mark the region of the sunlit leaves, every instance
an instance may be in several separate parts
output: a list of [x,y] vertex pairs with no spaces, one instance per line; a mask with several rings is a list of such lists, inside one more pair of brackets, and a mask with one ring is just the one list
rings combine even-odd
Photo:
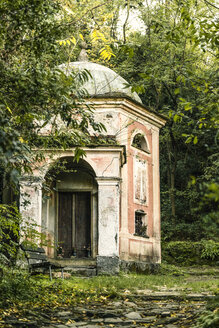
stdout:
[[100,40],[104,42],[105,42],[107,41],[104,35],[104,34],[97,30],[94,30],[91,34],[91,40],[94,41]]
[[183,132],[182,137],[183,137],[187,138],[185,140],[186,145],[187,144],[192,142],[195,146],[198,142],[198,137],[193,135],[194,134],[184,134]]
[[100,41],[105,45],[99,50],[100,55],[103,60],[110,60],[111,57],[115,55],[112,50],[109,44],[107,44],[107,40],[102,32],[101,32],[97,30],[93,30],[91,34],[91,41],[95,42]]
[[103,58],[105,60],[110,60],[111,57],[116,55],[112,52],[112,51],[111,47],[109,45],[105,45],[99,52],[102,59]]
[[65,45],[63,46],[67,45],[70,46],[71,44],[76,45],[77,43],[76,39],[73,35],[72,37],[68,39],[60,40],[57,42],[61,45]]

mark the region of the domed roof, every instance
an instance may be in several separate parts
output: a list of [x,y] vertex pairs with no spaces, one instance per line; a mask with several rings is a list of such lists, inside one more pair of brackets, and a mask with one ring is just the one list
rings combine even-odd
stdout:
[[127,87],[127,81],[115,72],[109,68],[102,65],[86,61],[79,61],[75,62],[70,62],[66,68],[66,65],[61,65],[61,67],[65,66],[67,71],[74,69],[81,71],[86,69],[91,74],[92,78],[85,82],[83,86],[91,96],[104,95],[122,94],[126,95],[130,97],[138,102],[142,103],[140,98],[136,92],[131,92],[131,87]]

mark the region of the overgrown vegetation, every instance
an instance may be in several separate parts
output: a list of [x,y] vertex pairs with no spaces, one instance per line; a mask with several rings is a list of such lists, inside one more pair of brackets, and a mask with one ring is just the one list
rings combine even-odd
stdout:
[[188,241],[174,241],[167,243],[162,243],[162,257],[163,261],[174,264],[183,265],[181,266],[188,265],[199,265],[210,264],[215,265],[219,260],[219,243],[212,240],[201,240],[200,242]]
[[19,258],[20,244],[22,240],[27,245],[34,247],[38,244],[44,245],[47,244],[46,236],[39,232],[38,225],[34,221],[29,218],[25,220],[22,217],[16,204],[10,205],[0,204],[0,266],[16,267],[16,263]]
[[73,277],[63,280],[59,279],[55,279],[51,282],[48,277],[44,276],[31,277],[27,272],[16,269],[5,269],[5,273],[0,283],[1,303],[1,307],[7,308],[13,306],[24,307],[33,306],[36,308],[68,307],[70,305],[98,302],[102,302],[116,298],[123,298],[137,290],[149,289],[153,291],[159,291],[161,287],[174,288],[182,294],[188,289],[194,292],[208,291],[213,293],[219,281],[213,277],[215,273],[213,270],[211,277],[206,280],[198,281],[189,281],[189,276],[186,270],[180,269],[174,266],[163,265],[161,272],[156,275],[151,275],[129,274],[122,273],[118,276],[101,276],[84,279],[79,277]]
[[207,308],[205,312],[199,317],[196,323],[193,327],[196,328],[217,328],[219,324],[219,307],[218,309],[219,301],[219,296],[218,291],[214,299],[208,302]]
[[163,241],[212,239],[216,241],[218,237],[218,219],[219,215],[218,206],[219,199],[218,192],[218,95],[217,58],[218,54],[216,36],[217,26],[216,9],[213,2],[209,3],[191,0],[189,1],[174,1],[161,3],[156,1],[146,2],[144,6],[134,1],[130,1],[130,5],[138,9],[143,25],[141,32],[127,32],[126,43],[119,43],[113,62],[116,70],[130,82],[134,90],[139,92],[144,104],[150,108],[169,117],[167,124],[161,131],[160,144],[160,150],[162,237]]

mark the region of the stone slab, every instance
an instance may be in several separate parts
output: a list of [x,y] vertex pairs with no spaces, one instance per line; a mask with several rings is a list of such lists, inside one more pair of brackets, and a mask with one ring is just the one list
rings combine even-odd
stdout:
[[142,318],[140,314],[137,312],[131,312],[129,313],[128,313],[124,316],[127,317],[129,319],[136,320],[137,319],[141,319]]
[[110,324],[114,324],[123,322],[122,321],[122,319],[118,318],[107,318],[103,320],[105,321],[103,322]]

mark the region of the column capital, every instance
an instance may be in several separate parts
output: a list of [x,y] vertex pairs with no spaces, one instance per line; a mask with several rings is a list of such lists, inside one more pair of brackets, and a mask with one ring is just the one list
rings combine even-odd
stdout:
[[122,179],[118,177],[96,177],[95,179],[99,186],[101,186],[102,184],[102,186],[106,185],[107,186],[112,185],[116,185],[120,184],[120,183]]

